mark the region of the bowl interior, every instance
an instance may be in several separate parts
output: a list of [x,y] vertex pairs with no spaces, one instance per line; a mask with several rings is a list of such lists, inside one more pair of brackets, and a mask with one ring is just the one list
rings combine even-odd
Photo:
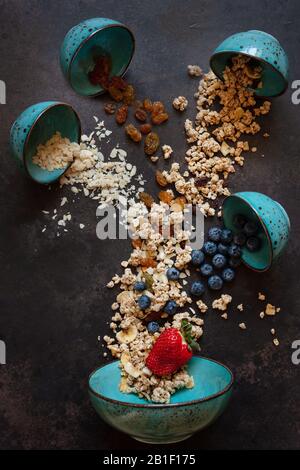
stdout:
[[107,55],[111,57],[112,65],[111,76],[120,76],[124,74],[132,58],[134,50],[134,39],[132,34],[126,27],[117,25],[119,26],[110,26],[95,32],[85,41],[80,46],[72,59],[70,66],[70,81],[72,86],[77,93],[87,96],[91,96],[104,91],[101,86],[95,86],[91,84],[88,77],[88,73],[93,70],[95,65],[94,58],[103,55]]
[[39,183],[48,184],[56,180],[65,172],[69,165],[64,168],[51,171],[46,170],[33,163],[32,159],[36,153],[39,144],[45,144],[57,131],[61,133],[62,137],[67,137],[72,142],[80,142],[81,130],[79,119],[77,115],[71,106],[63,104],[57,104],[48,108],[42,112],[33,125],[27,137],[24,148],[24,159],[27,170],[32,178]]
[[256,95],[264,97],[267,96],[278,96],[285,90],[287,85],[286,80],[280,72],[271,64],[255,55],[255,49],[254,47],[251,55],[251,47],[250,51],[246,53],[242,51],[239,52],[233,51],[216,52],[211,58],[210,65],[213,71],[219,78],[223,80],[223,73],[225,69],[230,63],[232,57],[238,54],[245,55],[253,58],[262,69],[262,87],[253,89]]
[[[188,402],[196,400],[206,400],[216,395],[220,395],[228,390],[232,384],[233,380],[233,376],[229,369],[221,364],[209,359],[195,356],[190,361],[188,365],[188,371],[193,376],[195,384],[194,389],[183,389],[176,392],[171,398],[170,404],[176,404]],[[134,394],[125,394],[119,391],[120,378],[121,378],[119,365],[119,361],[115,361],[97,369],[92,373],[89,379],[89,387],[91,392],[101,398],[118,401],[124,404],[135,405],[158,406]]]
[[268,269],[272,262],[272,247],[270,239],[267,233],[267,229],[258,215],[248,202],[237,196],[233,195],[224,200],[223,207],[223,217],[224,225],[235,233],[238,231],[234,224],[234,217],[238,214],[244,215],[247,219],[256,223],[259,227],[259,231],[257,235],[260,239],[261,243],[261,248],[255,252],[251,252],[244,246],[242,250],[242,259],[244,263],[255,270],[262,271]]

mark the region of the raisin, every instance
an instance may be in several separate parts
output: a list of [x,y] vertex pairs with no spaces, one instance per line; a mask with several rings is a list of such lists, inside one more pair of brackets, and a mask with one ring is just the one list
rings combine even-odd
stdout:
[[109,85],[109,76],[111,68],[111,61],[110,57],[106,56],[100,56],[96,58],[94,58],[95,65],[93,70],[88,73],[88,76],[91,83],[95,86],[100,85],[104,88],[107,89]]
[[164,112],[165,110],[163,103],[159,101],[157,101],[153,103],[152,108],[152,115],[156,115]]
[[157,125],[161,124],[167,120],[168,120],[169,117],[167,113],[166,112],[163,112],[153,115],[153,112],[151,117],[152,119],[152,123]]
[[139,199],[144,203],[147,208],[151,208],[151,207],[154,202],[154,201],[153,197],[149,194],[145,192],[140,192],[139,195]]
[[135,113],[135,117],[138,121],[143,122],[145,122],[147,119],[147,114],[143,109],[139,108],[137,109],[136,109]]
[[159,138],[157,134],[153,132],[151,132],[146,136],[145,140],[144,147],[145,154],[150,156],[154,154],[157,150],[159,146],[160,142]]
[[151,100],[149,99],[145,99],[143,102],[143,106],[146,111],[151,113],[153,108],[153,105]]
[[134,102],[135,98],[135,91],[132,85],[127,85],[127,86],[123,93],[123,100],[125,104],[130,105]]
[[104,107],[105,112],[110,115],[114,114],[116,109],[116,105],[113,103],[107,103]]
[[141,248],[142,246],[142,240],[139,238],[135,239],[132,239],[131,244],[132,242],[132,247],[135,248]]
[[156,173],[156,180],[159,185],[163,187],[167,186],[168,184],[166,177],[165,177],[161,171],[157,170]]
[[160,191],[158,195],[158,196],[160,200],[161,201],[167,204],[170,204],[174,199],[174,195],[169,191]]
[[125,127],[126,134],[127,134],[133,141],[138,143],[139,142],[142,140],[142,135],[140,132],[134,125],[130,124]]
[[140,264],[141,266],[146,268],[153,267],[153,268],[157,266],[157,261],[150,257],[147,257],[143,259],[142,258]]
[[113,86],[109,86],[108,89],[108,91],[111,97],[114,101],[119,102],[123,100],[123,92],[117,88]]
[[183,209],[185,205],[186,205],[187,201],[185,197],[186,196],[178,196],[180,197],[176,197],[174,201],[174,203],[175,203],[179,204]]
[[127,118],[128,112],[128,107],[127,105],[123,105],[119,107],[115,115],[116,122],[119,124],[124,124]]
[[194,182],[195,186],[198,187],[202,187],[206,185],[209,181],[209,178],[204,176],[203,176],[196,178]]
[[111,77],[109,82],[110,86],[112,86],[122,91],[125,91],[127,87],[127,84],[125,80],[121,77],[117,76],[112,76],[114,77]]
[[147,124],[148,123],[144,124],[141,124],[139,128],[141,133],[145,135],[150,133],[152,129],[152,128],[151,124]]

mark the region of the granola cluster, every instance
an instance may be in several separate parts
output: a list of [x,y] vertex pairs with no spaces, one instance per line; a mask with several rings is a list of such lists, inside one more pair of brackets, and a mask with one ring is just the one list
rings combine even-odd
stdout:
[[197,102],[197,113],[194,124],[188,118],[185,122],[185,129],[187,141],[191,146],[186,153],[187,170],[182,173],[178,163],[173,163],[170,170],[163,173],[167,181],[175,185],[176,190],[185,197],[189,203],[200,205],[203,213],[209,216],[215,215],[216,209],[216,201],[218,197],[227,196],[231,193],[227,186],[227,180],[230,174],[235,172],[235,165],[244,166],[244,158],[243,153],[249,151],[257,151],[256,147],[250,148],[249,141],[242,139],[243,135],[253,135],[259,132],[261,128],[257,121],[258,117],[266,114],[270,111],[271,103],[265,100],[262,104],[257,104],[252,88],[261,86],[260,79],[261,71],[259,67],[253,66],[250,59],[244,56],[237,56],[232,58],[232,64],[226,67],[224,74],[224,82],[215,76],[212,71],[204,75],[200,82],[198,91],[195,95]]
[[[121,374],[122,378],[120,386],[121,391],[128,393],[132,392],[153,402],[164,403],[169,402],[171,394],[180,388],[193,386],[193,380],[184,367],[169,377],[156,377],[145,365],[146,359],[156,339],[168,327],[180,328],[183,319],[188,320],[192,326],[192,335],[196,341],[202,336],[202,331],[203,320],[188,311],[176,314],[169,319],[164,310],[165,303],[171,300],[175,300],[179,307],[185,307],[193,302],[183,287],[183,281],[189,274],[187,266],[191,258],[191,248],[188,243],[190,232],[180,229],[183,219],[183,211],[172,211],[168,205],[162,202],[152,204],[150,210],[141,202],[132,204],[127,213],[127,222],[132,234],[132,240],[133,250],[128,260],[121,263],[124,268],[123,276],[115,275],[107,286],[111,288],[117,284],[121,291],[116,297],[116,301],[112,306],[114,313],[110,326],[113,333],[112,337],[105,336],[104,340],[113,356],[120,359]],[[140,309],[137,299],[141,296],[134,288],[134,284],[141,281],[147,285],[145,293],[151,300],[151,305],[145,310]],[[164,319],[164,323],[156,333],[150,335],[146,326],[149,321],[155,320]],[[171,267],[176,267],[181,271],[179,280],[169,280],[166,275],[166,270]],[[177,226],[176,236],[166,235],[164,227]]]

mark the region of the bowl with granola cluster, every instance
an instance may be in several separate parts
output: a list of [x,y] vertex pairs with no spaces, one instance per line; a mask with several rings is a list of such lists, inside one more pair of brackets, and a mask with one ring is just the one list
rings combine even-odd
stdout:
[[[184,440],[213,423],[223,412],[226,408],[232,393],[233,375],[227,367],[213,360],[198,356],[194,356],[189,362],[186,370],[182,371],[176,378],[167,377],[165,388],[171,389],[178,386],[178,391],[171,396],[169,403],[154,403],[133,393],[123,393],[120,388],[121,374],[119,361],[114,361],[95,370],[89,377],[89,395],[93,406],[101,418],[115,428],[129,435],[136,440],[153,444],[162,444],[178,442]],[[159,393],[164,401],[164,392],[163,388],[157,392],[157,400],[159,400]]]
[[129,28],[118,21],[106,18],[92,18],[83,21],[69,30],[65,37],[61,46],[60,55],[60,62],[62,71],[65,77],[73,89],[79,94],[85,96],[94,96],[102,93],[112,87],[116,94],[119,90],[115,86],[114,80],[124,75],[130,63],[134,53],[135,46],[135,42],[133,34]]
[[223,80],[224,73],[233,56],[240,55],[249,58],[248,66],[249,78],[255,82],[251,84],[251,88],[257,96],[268,97],[281,95],[287,89],[288,83],[288,74],[289,68],[287,54],[277,39],[264,31],[254,30],[237,33],[227,38],[218,45],[211,57],[210,62],[210,66],[216,76]]

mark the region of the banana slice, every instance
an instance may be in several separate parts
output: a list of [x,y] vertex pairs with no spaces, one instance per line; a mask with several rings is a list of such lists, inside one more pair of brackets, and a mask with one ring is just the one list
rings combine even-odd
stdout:
[[168,282],[168,280],[166,274],[163,272],[159,272],[161,273],[155,273],[153,274],[153,278],[155,281],[167,284]]
[[126,377],[122,377],[119,385],[119,390],[123,393],[128,393],[129,391],[129,389],[127,383]]
[[123,366],[125,366],[126,363],[130,362],[130,356],[127,352],[123,352],[121,356],[121,359],[120,360]]
[[119,343],[123,343],[128,344],[134,340],[136,338],[138,331],[135,325],[130,325],[129,327],[120,331],[116,334],[116,337]]
[[117,302],[120,303],[124,303],[132,299],[133,299],[133,292],[131,291],[122,291],[122,292],[118,294],[117,298]]
[[135,378],[138,378],[140,375],[140,371],[131,364],[133,363],[127,362],[124,366],[124,370],[131,376]]

